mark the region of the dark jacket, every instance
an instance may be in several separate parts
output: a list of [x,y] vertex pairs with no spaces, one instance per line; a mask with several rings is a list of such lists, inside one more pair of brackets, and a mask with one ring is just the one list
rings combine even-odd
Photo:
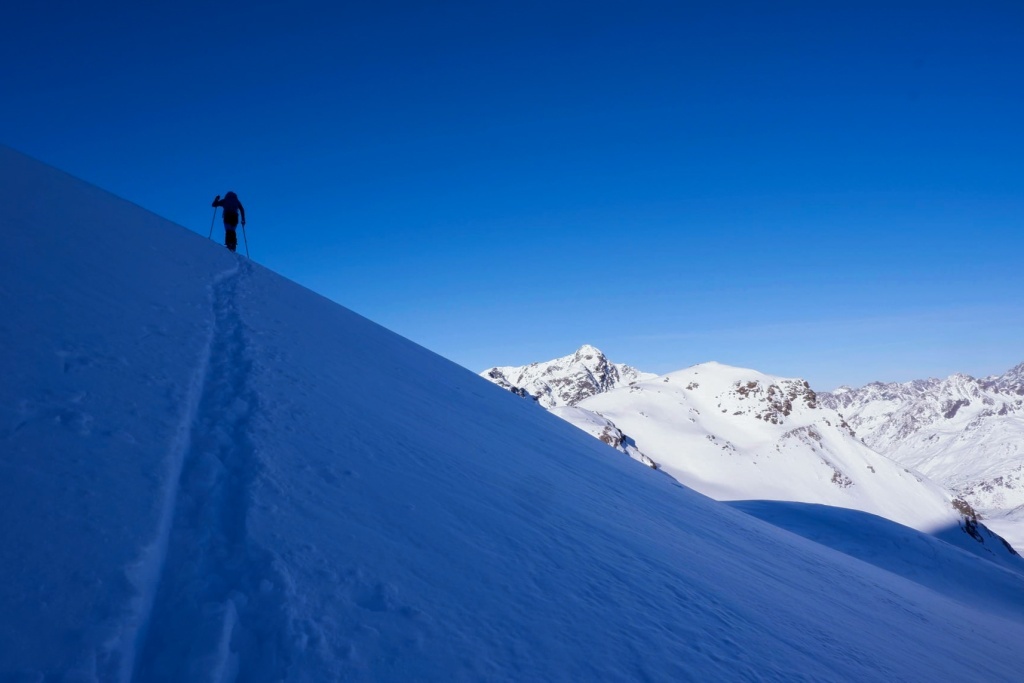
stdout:
[[240,212],[242,225],[245,225],[245,213],[244,208],[235,193],[229,191],[222,200],[219,196],[213,201],[212,206],[217,207],[223,207],[223,220],[226,226],[235,227],[238,223],[238,217]]

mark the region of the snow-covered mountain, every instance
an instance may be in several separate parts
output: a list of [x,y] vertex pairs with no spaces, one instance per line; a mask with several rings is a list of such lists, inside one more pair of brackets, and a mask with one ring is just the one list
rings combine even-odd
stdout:
[[[782,378],[714,363],[706,363],[580,401],[576,409],[595,413],[619,430],[632,446],[680,482],[720,501],[756,499],[813,503],[865,511],[929,533],[960,526],[965,547],[1005,558],[1008,549],[978,522],[970,507],[924,476],[872,450],[857,439],[852,429],[836,411],[823,407],[806,381]],[[580,421],[565,415],[576,425]]]
[[[630,460],[550,414],[384,328],[133,205],[0,146],[0,503],[0,681],[337,681],[1015,680],[1024,666],[1024,581],[1020,574],[883,520],[872,521],[872,553],[855,553],[861,521],[786,510],[739,512]],[[793,527],[800,537],[750,515]]]
[[545,362],[539,362],[517,367],[494,367],[484,371],[480,374],[497,385],[523,396],[534,397],[543,407],[572,406],[589,397],[643,379],[654,377],[651,373],[643,373],[627,365],[612,363],[601,351],[590,345],[584,345],[571,355]]
[[[865,446],[840,414],[819,404],[818,396],[804,380],[780,378],[716,363],[707,363],[660,377],[633,371],[636,381],[598,391],[586,373],[553,372],[568,395],[589,394],[570,405],[550,407],[553,413],[644,464],[660,468],[682,483],[713,498],[725,501],[759,499],[822,504],[860,510],[930,533],[954,527],[963,530],[960,540],[966,548],[1021,565],[1006,545],[979,521],[970,504],[922,475]],[[571,364],[561,359],[528,367],[563,369]],[[586,345],[588,355],[599,358],[600,368],[613,366],[605,357]],[[505,380],[505,373],[484,372],[491,380]]]
[[875,450],[924,473],[970,503],[993,527],[1017,545],[1024,545],[1024,363],[999,376],[977,379],[960,373],[943,380],[934,379],[897,383],[873,383],[857,389],[842,387],[834,392],[818,394],[820,402],[843,413],[860,438]]

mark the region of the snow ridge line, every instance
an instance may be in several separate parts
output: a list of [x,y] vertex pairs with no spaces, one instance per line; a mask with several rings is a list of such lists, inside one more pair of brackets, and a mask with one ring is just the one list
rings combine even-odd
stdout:
[[[144,549],[136,565],[129,570],[130,577],[140,593],[136,601],[134,618],[122,640],[117,659],[113,664],[118,670],[117,680],[127,683],[131,680],[137,656],[149,626],[157,591],[166,562],[170,535],[181,482],[181,475],[190,445],[192,428],[197,417],[217,328],[215,316],[211,323],[197,363],[188,385],[182,415],[169,448],[167,480],[169,484],[163,492],[156,537],[150,546]],[[237,276],[239,269],[237,265],[216,275],[207,287],[212,309],[216,298],[216,290],[227,279]]]
[[251,418],[259,407],[258,397],[250,385],[251,367],[246,329],[239,312],[240,284],[252,268],[244,262],[237,277],[230,275],[216,281],[213,288],[214,330],[194,415],[190,422],[159,580],[153,596],[147,628],[135,647],[132,679],[139,681],[278,681],[287,674],[290,624],[286,611],[285,580],[270,553],[254,544],[247,533],[253,488],[261,484],[263,467],[251,434]]

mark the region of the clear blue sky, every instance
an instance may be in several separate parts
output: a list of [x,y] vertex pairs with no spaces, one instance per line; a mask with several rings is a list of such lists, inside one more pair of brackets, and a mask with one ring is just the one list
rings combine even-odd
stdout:
[[1024,193],[1024,2],[930,2],[641,2],[79,3],[80,7],[20,2],[0,14],[0,140],[204,234],[210,229],[212,196],[233,188],[247,206],[249,243],[256,260],[472,369],[549,359],[591,342],[619,361],[660,373],[710,359],[808,379],[817,388],[965,372],[988,375],[1024,360]]

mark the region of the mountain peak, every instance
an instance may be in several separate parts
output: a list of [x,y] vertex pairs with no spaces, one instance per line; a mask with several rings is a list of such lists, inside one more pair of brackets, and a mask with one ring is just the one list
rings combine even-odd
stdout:
[[1006,372],[995,381],[995,386],[1003,393],[1018,396],[1024,396],[1024,363],[1021,363]]
[[543,362],[537,362],[524,366],[492,367],[480,373],[486,379],[520,395],[532,397],[545,407],[572,406],[588,397],[640,380],[655,376],[624,364],[612,363],[598,348],[585,343],[570,355]]
[[584,344],[572,355],[577,358],[585,358],[594,357],[605,358],[604,352],[589,344]]

